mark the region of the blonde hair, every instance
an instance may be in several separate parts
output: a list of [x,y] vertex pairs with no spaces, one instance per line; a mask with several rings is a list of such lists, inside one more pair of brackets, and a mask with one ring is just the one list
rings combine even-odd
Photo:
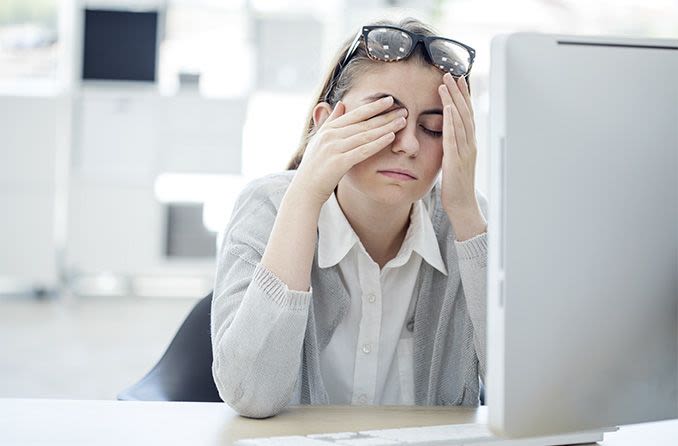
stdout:
[[[340,64],[344,59],[356,35],[352,35],[343,43],[334,58],[331,67],[324,76],[321,86],[316,95],[306,119],[306,125],[299,146],[287,166],[287,170],[294,170],[299,167],[310,138],[315,134],[316,128],[313,118],[313,111],[316,105],[326,101],[333,107],[347,92],[353,86],[360,74],[366,73],[373,65],[385,63],[372,60],[367,55],[362,39],[347,64],[341,69],[341,73],[336,73],[340,68]],[[426,36],[433,36],[437,33],[429,26],[414,18],[410,17],[398,21],[382,20],[373,23],[370,25],[387,25],[400,27],[408,31]],[[420,46],[409,58],[415,60],[423,64],[428,63],[423,50]],[[332,82],[337,74],[336,81]]]

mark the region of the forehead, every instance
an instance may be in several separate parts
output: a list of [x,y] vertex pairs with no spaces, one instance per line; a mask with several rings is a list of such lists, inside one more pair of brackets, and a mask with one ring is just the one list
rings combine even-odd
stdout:
[[362,99],[376,93],[383,93],[395,95],[411,113],[419,109],[424,109],[441,105],[441,101],[437,91],[438,86],[442,83],[442,73],[434,67],[420,64],[416,62],[407,61],[407,62],[376,63],[366,72],[360,75],[345,96],[345,101],[367,102]]

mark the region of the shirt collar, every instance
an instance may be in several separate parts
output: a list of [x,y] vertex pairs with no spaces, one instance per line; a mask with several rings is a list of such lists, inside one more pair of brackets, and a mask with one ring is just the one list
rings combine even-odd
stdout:
[[[321,209],[318,225],[319,230],[318,251],[318,257],[319,267],[326,268],[336,265],[342,260],[359,240],[349,223],[340,207],[334,192]],[[438,242],[429,213],[423,201],[419,199],[414,205],[410,213],[410,223],[403,243],[396,257],[391,263],[392,267],[400,266],[406,263],[412,252],[417,252],[425,261],[445,275],[448,273],[440,252]]]
[[440,252],[438,242],[428,210],[421,199],[414,203],[410,215],[410,224],[400,250],[391,264],[394,267],[401,266],[407,262],[412,252],[416,252],[430,265],[438,270],[446,276],[448,273]]
[[339,263],[359,240],[349,223],[339,205],[334,192],[324,204],[321,209],[318,224],[319,235],[318,246],[318,259],[319,267],[326,268],[333,266]]

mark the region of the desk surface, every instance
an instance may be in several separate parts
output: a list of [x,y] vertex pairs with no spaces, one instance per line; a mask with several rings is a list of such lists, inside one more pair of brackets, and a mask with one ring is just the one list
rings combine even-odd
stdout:
[[[131,402],[82,400],[0,399],[0,445],[29,444],[69,445],[84,444],[114,444],[118,445],[151,444],[231,445],[237,439],[254,437],[348,431],[411,426],[463,423],[481,423],[487,421],[487,408],[399,406],[364,407],[330,406],[295,406],[287,408],[278,416],[263,420],[250,419],[239,416],[225,403]],[[623,426],[618,432],[606,434],[603,446],[675,446],[678,442],[678,420]]]

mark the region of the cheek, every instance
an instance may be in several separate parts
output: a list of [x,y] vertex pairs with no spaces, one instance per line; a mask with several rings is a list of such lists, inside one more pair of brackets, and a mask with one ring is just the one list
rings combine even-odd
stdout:
[[443,152],[442,142],[434,142],[427,146],[425,153],[424,151],[426,162],[424,163],[427,171],[433,171],[437,172],[442,166]]
[[374,171],[379,162],[378,158],[380,154],[376,154],[366,159],[361,162],[354,165],[349,171],[357,174],[370,171]]
[[374,161],[374,157],[371,157],[353,166],[345,175],[351,182],[355,184],[359,184],[366,181],[368,174],[374,170],[371,165]]

